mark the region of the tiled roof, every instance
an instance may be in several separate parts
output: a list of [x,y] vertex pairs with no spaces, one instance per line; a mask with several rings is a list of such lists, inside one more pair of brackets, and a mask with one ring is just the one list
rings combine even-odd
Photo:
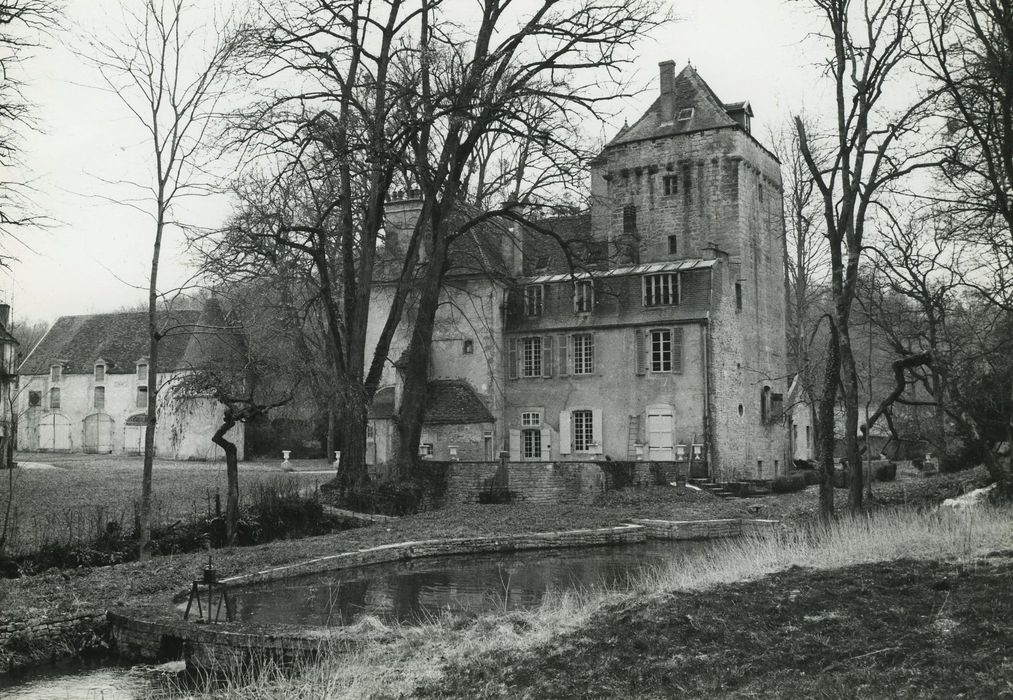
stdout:
[[[493,416],[469,383],[463,379],[430,380],[427,389],[427,399],[423,422],[428,425],[486,423],[494,422]],[[395,393],[393,387],[384,387],[376,392],[369,410],[369,418],[374,419],[391,419],[395,414]]]
[[468,382],[460,379],[432,380],[428,385],[428,394],[424,420],[424,424],[458,424],[494,422],[494,418]]
[[[148,312],[122,312],[116,313],[60,317],[20,366],[19,373],[23,375],[47,374],[52,364],[62,363],[65,374],[92,374],[96,360],[107,362],[107,373],[134,373],[137,360],[149,356]],[[236,332],[226,332],[224,336],[208,331],[213,325],[201,323],[202,311],[178,311],[159,314],[159,324],[166,334],[159,343],[158,371],[163,372],[185,369],[204,364],[200,358],[207,358],[209,350],[219,360],[224,357],[225,348],[236,350]]]
[[687,65],[675,78],[673,83],[674,103],[674,115],[678,115],[682,109],[693,108],[692,117],[684,120],[676,119],[669,123],[662,123],[660,112],[660,96],[637,122],[621,130],[607,147],[635,141],[715,128],[737,126],[736,122],[728,113],[728,108],[736,107],[741,110],[743,103],[724,104],[691,65]]

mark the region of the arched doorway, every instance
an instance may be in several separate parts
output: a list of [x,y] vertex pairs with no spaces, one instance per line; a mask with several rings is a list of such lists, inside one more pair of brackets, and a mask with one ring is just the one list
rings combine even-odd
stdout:
[[51,413],[41,417],[39,425],[39,449],[44,451],[51,450],[63,450],[68,451],[72,448],[71,433],[71,421],[66,415],[58,413]]
[[129,417],[126,422],[124,430],[124,453],[131,454],[143,454],[144,450],[144,440],[146,421],[146,414],[142,413],[137,413]]
[[112,435],[113,421],[109,414],[97,413],[86,417],[83,422],[83,451],[89,453],[112,453]]

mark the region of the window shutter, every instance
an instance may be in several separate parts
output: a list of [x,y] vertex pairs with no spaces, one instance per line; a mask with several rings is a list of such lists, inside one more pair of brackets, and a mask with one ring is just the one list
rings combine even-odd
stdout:
[[517,429],[511,429],[509,432],[509,457],[510,461],[520,461],[521,457],[521,432]]
[[561,411],[559,421],[559,454],[570,454],[572,446],[571,433],[571,415],[569,411]]
[[648,282],[647,284],[648,276],[646,275],[641,276],[642,296],[642,306],[646,307],[648,299],[647,298],[647,294]]
[[682,272],[675,272],[674,291],[675,295],[674,302],[677,306],[682,304]]
[[563,378],[569,374],[569,362],[567,336],[565,335],[559,335],[557,340],[558,362],[558,375]]
[[590,373],[594,374],[597,361],[596,333],[591,333],[588,340],[590,347],[590,365],[588,369]]
[[547,428],[541,429],[541,461],[551,461],[551,429]]
[[574,313],[578,312],[578,295],[580,287],[580,283],[576,281],[572,283],[573,294],[572,298],[573,306],[573,311]]
[[553,359],[553,336],[549,335],[543,337],[542,346],[542,351],[543,355],[542,360],[542,377],[553,377],[553,369],[552,365]]
[[675,327],[672,331],[672,373],[682,374],[683,370],[683,327]]
[[635,374],[642,375],[646,374],[646,359],[645,336],[643,329],[635,330],[634,354]]
[[517,379],[518,377],[519,358],[518,347],[519,340],[516,338],[510,338],[508,341],[508,375],[509,379]]
[[592,409],[592,433],[593,443],[589,451],[594,454],[603,454],[603,418],[601,409]]

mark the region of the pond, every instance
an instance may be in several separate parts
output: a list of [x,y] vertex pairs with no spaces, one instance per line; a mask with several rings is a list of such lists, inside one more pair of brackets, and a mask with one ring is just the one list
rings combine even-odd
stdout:
[[371,616],[387,623],[418,623],[447,612],[473,614],[537,607],[548,594],[572,591],[628,590],[646,569],[665,565],[713,545],[706,543],[655,542],[607,547],[547,550],[429,558],[310,575],[232,589],[236,621],[257,624],[288,624],[318,626],[350,625],[363,616]]
[[[233,589],[237,621],[265,625],[284,624],[334,626],[351,624],[366,614],[384,621],[411,624],[445,613],[472,614],[537,607],[548,595],[570,591],[628,590],[649,569],[668,565],[714,546],[711,542],[651,542],[639,544],[428,558],[329,572]],[[86,665],[74,661],[15,674],[0,675],[0,697],[26,699],[100,698],[104,700],[123,700],[146,697],[168,677],[179,674],[181,663],[160,666]]]

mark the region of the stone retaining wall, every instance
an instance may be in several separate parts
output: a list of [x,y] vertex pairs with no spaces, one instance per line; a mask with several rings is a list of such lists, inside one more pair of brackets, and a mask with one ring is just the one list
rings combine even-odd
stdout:
[[35,664],[42,658],[49,659],[53,654],[53,650],[64,649],[77,649],[79,638],[90,636],[92,632],[102,625],[106,617],[105,611],[91,611],[61,617],[9,623],[0,626],[0,673]]
[[590,503],[606,488],[605,474],[599,465],[589,462],[448,462],[446,491],[440,501],[443,506],[479,502],[483,499],[509,495],[510,500],[527,503],[544,504],[565,504]]
[[648,537],[659,539],[686,540],[734,537],[772,531],[779,521],[773,520],[723,519],[696,521],[674,521],[643,519],[633,519],[632,522],[645,528]]

